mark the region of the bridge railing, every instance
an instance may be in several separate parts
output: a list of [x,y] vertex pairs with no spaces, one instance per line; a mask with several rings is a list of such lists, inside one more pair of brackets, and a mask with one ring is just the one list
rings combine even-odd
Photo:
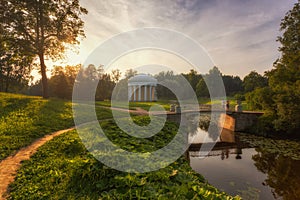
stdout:
[[206,104],[200,104],[199,107],[200,110],[211,110],[211,107],[213,106]]

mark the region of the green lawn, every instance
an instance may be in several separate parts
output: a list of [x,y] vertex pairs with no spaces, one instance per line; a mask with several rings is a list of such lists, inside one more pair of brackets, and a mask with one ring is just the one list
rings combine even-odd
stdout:
[[[28,145],[38,138],[55,131],[68,128],[74,126],[72,110],[72,103],[69,101],[54,99],[50,99],[46,100],[39,97],[20,95],[5,93],[0,93],[0,160],[1,160],[12,154],[20,148]],[[111,112],[109,109],[97,108],[96,109],[98,119],[102,119],[111,118]]]
[[[222,100],[212,100],[209,98],[199,98],[198,100],[199,104],[203,104],[210,105],[214,104],[219,105],[221,106],[222,104]],[[226,100],[229,100],[230,104],[230,110],[234,110],[236,105],[237,105],[236,99],[234,97],[230,97],[228,96],[227,95]],[[242,109],[245,110],[249,110],[249,106],[247,105],[246,101],[242,101],[241,104],[242,102]]]
[[[218,190],[212,186],[206,183],[203,177],[191,169],[186,160],[182,157],[167,167],[153,172],[139,174],[127,173],[118,171],[105,166],[90,155],[86,150],[78,136],[76,131],[71,131],[49,141],[36,152],[30,160],[24,162],[18,174],[14,183],[10,185],[10,199],[116,199],[239,199],[238,197],[233,198]],[[131,140],[133,139],[121,132],[120,132],[113,121],[101,122],[107,136],[118,145],[125,149],[132,151],[151,151],[164,145],[175,133],[176,125],[168,123],[165,128],[156,139],[155,146],[152,138]],[[134,120],[140,124],[148,124],[147,118],[139,117]]]
[[[166,111],[170,110],[170,105],[175,102],[173,101],[171,102],[167,100],[160,100],[157,102],[129,102],[129,109],[132,110],[136,110],[136,108],[141,108],[148,111],[152,105],[158,104],[162,106]],[[209,98],[199,98],[198,100],[199,104],[208,105],[216,104],[221,106],[222,104],[222,100],[212,100]],[[234,110],[236,105],[236,101],[234,97],[228,97],[225,99],[230,101],[230,110]],[[108,107],[111,107],[111,101],[107,100],[105,101],[98,101],[97,100],[96,105]],[[115,106],[114,104],[115,107],[127,109],[127,105],[126,102],[118,102]],[[249,108],[246,102],[244,101],[242,101],[242,109],[245,110],[249,110]]]
[[[157,104],[161,105],[164,109],[168,111],[170,108],[170,103],[167,101],[159,101],[157,102],[129,102],[129,109],[132,110],[137,110],[135,109],[140,108],[149,111],[150,107],[156,104]],[[98,101],[97,100],[96,105],[108,107],[111,107],[111,101],[107,101],[109,100],[105,101]],[[114,107],[127,109],[127,102],[117,102],[115,106],[114,104]]]

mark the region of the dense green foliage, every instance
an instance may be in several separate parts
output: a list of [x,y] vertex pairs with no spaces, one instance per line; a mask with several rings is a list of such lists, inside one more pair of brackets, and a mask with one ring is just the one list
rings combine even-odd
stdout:
[[190,84],[194,91],[196,91],[197,87],[197,85],[199,81],[202,78],[200,73],[199,75],[198,72],[196,70],[192,69],[191,69],[189,73],[185,74],[182,75],[187,79],[187,80]]
[[[127,151],[144,153],[148,152],[152,152],[161,148],[167,145],[173,138],[176,134],[178,129],[178,125],[173,123],[168,122],[167,121],[162,130],[157,133],[153,136],[148,138],[139,138],[131,136],[127,133],[120,129],[116,123],[112,120],[100,122],[101,126],[105,133],[108,139],[118,146]],[[150,123],[155,123],[159,122],[155,120],[151,122],[149,116],[138,116],[133,118],[134,123],[140,126],[144,126]],[[106,139],[101,138],[98,145],[105,146]],[[121,120],[126,124],[130,124],[126,121],[129,119],[125,118]],[[107,155],[111,158],[115,155]],[[135,164],[134,162],[131,163]],[[115,153],[118,154],[118,152]],[[136,130],[131,130],[134,131]]]
[[[241,79],[237,76],[222,75],[221,71],[217,67],[213,67],[207,74],[200,74],[196,71],[192,69],[189,73],[181,74],[189,83],[195,92],[198,98],[209,98],[211,94],[215,97],[219,95],[216,94],[221,94],[219,82],[217,81],[223,81],[224,87],[226,94],[232,96],[238,93],[243,92],[243,83]],[[154,76],[160,81],[165,81],[174,82],[173,84],[179,84],[176,81],[179,75],[175,75],[171,70],[166,72],[161,72]],[[169,99],[175,99],[175,95],[171,91],[164,87],[159,85],[157,88],[157,92],[158,98]],[[209,93],[208,86],[210,90],[212,94]],[[177,86],[180,87],[180,85]]]
[[[158,99],[176,99],[176,97],[174,93],[167,88],[161,85],[158,85],[156,89]],[[156,75],[155,74],[155,78],[159,81],[157,82],[161,82],[163,81],[168,83],[169,82],[170,82],[174,84],[177,84],[173,82],[176,80],[176,76],[173,71],[169,71],[165,72],[161,72]]]
[[251,109],[260,110],[273,110],[275,109],[274,105],[273,94],[272,90],[268,87],[264,87],[262,88],[258,88],[253,91],[246,94],[246,101],[248,102],[249,106]]
[[222,75],[222,79],[225,87],[226,95],[229,96],[234,96],[236,94],[242,93],[244,90],[243,86],[242,81],[239,76]]
[[[242,81],[238,76],[223,75],[217,67],[213,67],[209,72],[208,74],[205,74],[200,77],[198,82],[196,86],[196,92],[198,97],[210,97],[210,95],[217,96],[219,96],[216,94],[222,94],[221,90],[220,89],[222,85],[219,85],[222,83],[218,83],[218,79],[219,80],[223,81],[225,92],[227,96],[233,96],[236,94],[243,92],[243,88]],[[209,93],[210,90],[212,94]],[[208,86],[210,87],[208,90]],[[212,93],[217,93],[215,94]]]
[[255,71],[251,71],[248,75],[244,77],[243,82],[244,91],[246,92],[250,92],[256,89],[257,88],[262,88],[267,86],[268,85],[268,81],[267,77],[263,76],[259,74]]
[[281,130],[286,130],[290,132],[300,132],[300,108],[299,104],[300,100],[300,41],[300,1],[298,0],[293,9],[287,13],[281,24],[281,30],[284,31],[282,36],[278,38],[282,46],[281,46],[280,50],[282,54],[281,58],[277,60],[274,67],[276,67],[269,74],[270,79],[269,84],[274,93],[273,99],[276,106],[276,119],[274,122],[276,129]]
[[21,43],[13,42],[11,37],[5,31],[0,24],[0,33],[1,31],[0,40],[0,92],[19,92],[27,86],[30,78],[30,73],[32,68],[33,54],[26,52],[22,46],[19,45]]
[[262,89],[258,89],[249,94],[247,100],[255,108],[266,110],[268,116],[263,118],[267,119],[269,126],[273,126],[275,131],[288,133],[290,134],[299,135],[300,127],[300,109],[299,105],[300,99],[300,42],[300,2],[298,1],[292,10],[287,13],[281,24],[281,30],[283,31],[283,35],[278,39],[282,45],[279,50],[282,53],[281,58],[276,61],[274,65],[274,69],[267,73],[269,79],[268,86]]
[[[55,97],[65,99],[72,99],[72,94],[75,81],[80,84],[84,87],[89,88],[92,84],[96,84],[96,80],[98,82],[98,86],[96,92],[95,99],[98,100],[110,99],[114,88],[115,84],[114,80],[118,80],[118,74],[109,74],[104,72],[103,66],[97,67],[91,64],[86,67],[80,65],[70,66],[68,65],[63,67],[61,66],[55,66],[52,70],[52,75],[48,82],[49,86],[49,93],[51,97]],[[28,93],[31,95],[37,95],[42,96],[42,82],[37,82],[36,84],[32,85],[29,89]]]
[[[181,158],[169,166],[154,172],[139,174],[134,174],[122,172],[109,168],[93,158],[86,150],[82,144],[75,131],[73,131],[57,137],[42,146],[38,151],[29,161],[25,161],[20,169],[15,181],[10,187],[10,199],[34,199],[38,198],[53,199],[150,199],[234,199],[220,192],[213,187],[204,182],[203,177],[193,171],[189,166],[185,159]],[[108,134],[115,133],[115,140],[117,135],[115,131],[109,131],[109,129],[115,129],[107,126]],[[150,144],[145,144],[142,148],[152,148]],[[131,149],[132,142],[127,148]]]

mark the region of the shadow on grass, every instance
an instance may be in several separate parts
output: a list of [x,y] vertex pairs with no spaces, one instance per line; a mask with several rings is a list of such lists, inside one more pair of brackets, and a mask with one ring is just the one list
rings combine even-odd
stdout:
[[0,112],[0,116],[1,118],[5,118],[7,116],[12,112],[16,111],[17,110],[22,110],[26,108],[35,98],[12,98],[6,99],[8,98],[2,98],[4,99],[0,100],[0,108],[1,106]]
[[14,153],[21,148],[27,146],[37,139],[45,135],[59,130],[64,129],[71,127],[74,123],[73,121],[71,103],[66,101],[58,100],[46,100],[35,98],[14,98],[8,99],[6,101],[7,106],[5,106],[6,112],[5,116],[1,115],[0,126],[1,127],[0,134],[0,160],[1,160]]
[[60,130],[64,129],[69,128],[74,125],[72,110],[72,106],[71,102],[61,100],[53,99],[48,99],[50,100],[45,100],[45,103],[39,108],[35,114],[35,121],[34,119],[33,125],[35,128],[35,132],[38,136],[42,136],[49,133]]

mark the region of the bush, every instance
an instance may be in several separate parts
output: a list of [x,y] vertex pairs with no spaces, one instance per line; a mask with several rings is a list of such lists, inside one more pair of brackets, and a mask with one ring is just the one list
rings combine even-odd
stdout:
[[273,114],[269,113],[265,113],[265,114],[259,117],[257,122],[254,127],[253,125],[250,129],[250,132],[258,135],[267,136],[273,135],[277,132],[276,131],[274,127],[274,123],[275,117]]

